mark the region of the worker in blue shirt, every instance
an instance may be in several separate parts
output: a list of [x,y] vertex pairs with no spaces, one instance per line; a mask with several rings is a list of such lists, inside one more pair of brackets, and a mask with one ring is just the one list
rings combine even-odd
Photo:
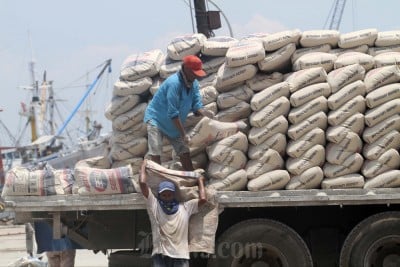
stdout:
[[150,102],[145,112],[144,121],[147,125],[148,139],[148,154],[151,160],[161,165],[162,141],[163,135],[169,140],[179,158],[184,170],[190,171],[194,170],[190,156],[189,144],[190,140],[184,129],[184,124],[188,115],[191,111],[196,115],[206,116],[211,118],[215,115],[210,111],[203,108],[202,100],[199,90],[199,84],[197,79],[206,76],[206,74],[202,67],[202,62],[200,58],[194,55],[184,56],[182,65],[180,70],[166,79],[159,88]]

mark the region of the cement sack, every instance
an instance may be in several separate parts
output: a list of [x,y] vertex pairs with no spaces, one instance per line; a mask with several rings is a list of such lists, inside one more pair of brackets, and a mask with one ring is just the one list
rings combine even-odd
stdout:
[[253,92],[247,85],[242,85],[228,92],[223,93],[219,94],[216,101],[219,109],[224,109],[232,107],[238,104],[243,101],[248,103],[252,97],[254,93]]
[[393,83],[395,84],[391,84],[380,87],[373,91],[367,94],[365,98],[367,107],[372,108],[374,108],[391,100],[400,98],[400,83]]
[[[206,168],[208,164],[208,159],[206,154],[204,153],[200,153],[195,156],[191,156],[191,158],[194,169],[206,169]],[[166,164],[166,168],[174,170],[177,170],[184,171],[182,164],[178,159],[173,159],[173,160]],[[164,166],[164,161],[163,164]]]
[[279,98],[284,97],[288,98],[290,93],[289,91],[290,87],[289,83],[285,82],[281,82],[279,83],[271,86],[264,89],[264,90],[260,91],[253,95],[252,99],[250,101],[251,109],[254,111],[259,111]]
[[[206,57],[202,57],[203,65],[203,70],[207,73],[205,74],[210,75],[218,72],[218,70],[225,62],[225,57],[212,57],[210,58]],[[204,79],[203,77],[202,81]]]
[[343,150],[351,152],[360,153],[362,152],[363,144],[361,137],[357,134],[353,132],[349,132],[343,140],[336,144],[337,143],[331,143],[340,146]]
[[230,174],[230,175],[223,179],[217,180],[212,181],[209,185],[208,187],[213,189],[217,191],[243,191],[246,187],[247,181],[247,175],[245,170],[241,169]]
[[346,103],[350,101],[356,97],[357,96],[365,96],[366,92],[366,90],[364,82],[360,80],[358,80],[347,85],[342,88],[328,97],[328,105],[329,109],[333,110],[337,110],[338,109]]
[[104,114],[106,118],[112,121],[113,120],[119,115],[120,115],[130,110],[140,103],[141,99],[139,95],[130,95],[126,96],[114,96],[109,104],[106,109]]
[[254,33],[247,34],[241,39],[250,40],[263,41],[263,38],[265,38],[270,35],[269,33],[261,32],[258,32]]
[[319,52],[314,52],[302,56],[296,60],[293,64],[293,70],[296,71],[312,68],[319,67],[323,67],[326,72],[330,71],[334,68],[334,64],[337,58],[337,56],[333,54],[329,53]]
[[[201,120],[203,116],[199,115],[196,115],[192,112],[190,112],[187,117],[184,126],[185,130],[189,129],[193,127]],[[213,114],[217,114],[218,110],[217,103],[215,102],[213,102],[204,106],[204,109],[211,111]]]
[[327,44],[333,47],[336,47],[338,43],[340,35],[340,32],[336,30],[310,30],[308,31],[304,31],[301,35],[300,42],[301,46],[306,47],[313,47],[321,45]]
[[329,141],[336,143],[340,142],[345,134],[349,131],[356,133],[357,135],[361,135],[365,127],[364,122],[364,114],[360,113],[356,113],[347,119],[339,125],[335,126],[332,126],[328,128],[326,135]]
[[147,151],[147,138],[145,137],[140,137],[134,139],[129,142],[125,143],[119,143],[118,145],[122,148],[129,151],[132,155],[137,156],[144,156]]
[[363,157],[358,153],[355,153],[350,156],[340,165],[332,164],[328,162],[324,163],[323,170],[326,178],[332,178],[354,173],[358,173],[360,171],[364,161]]
[[400,45],[400,32],[399,30],[395,30],[393,31],[383,31],[379,32],[375,41],[375,46],[380,47],[391,46],[396,45]]
[[282,158],[278,152],[272,149],[267,149],[269,150],[266,150],[263,156],[258,159],[248,161],[245,168],[247,174],[247,178],[250,180],[256,178],[265,173],[275,170],[282,169],[284,166],[284,162]]
[[261,109],[261,110],[253,112],[250,116],[250,122],[251,126],[256,127],[262,127],[269,123],[270,122],[275,118],[283,115],[285,118],[288,114],[290,109],[290,103],[288,99],[284,96],[282,96],[266,106]]
[[288,190],[296,190],[313,189],[320,188],[321,183],[324,177],[322,169],[319,167],[313,167],[306,170],[302,173],[299,175],[292,176],[287,184],[286,183],[285,189]]
[[[102,156],[96,156],[98,157],[94,157],[86,159],[85,159],[78,161],[75,165],[75,167],[88,167],[95,168],[108,169],[112,167],[110,158]],[[127,165],[126,163],[124,166]]]
[[298,107],[291,108],[288,115],[288,119],[290,123],[295,124],[299,123],[310,117],[312,115],[322,111],[323,112],[327,112],[328,110],[327,100],[324,96],[320,96],[320,97],[314,99]]
[[157,91],[160,86],[164,80],[165,79],[160,78],[159,76],[155,76],[154,78],[153,76],[153,82],[149,89],[149,90],[152,96],[153,95],[157,92]]
[[335,93],[345,86],[359,80],[363,80],[365,76],[365,69],[359,64],[353,64],[340,68],[336,69],[328,73],[327,77],[327,81],[331,87],[332,94],[333,93]]
[[380,156],[388,150],[393,148],[399,150],[400,148],[400,135],[399,131],[395,130],[392,130],[392,131],[379,138],[379,139],[374,142],[370,144],[365,144],[363,147],[363,156],[369,160],[375,160],[379,158]]
[[130,165],[113,169],[103,169],[84,167],[76,167],[74,170],[75,177],[77,181],[79,187],[78,192],[81,195],[98,195],[121,194],[127,194],[136,192],[133,181],[132,182],[133,174]]
[[292,74],[288,77],[286,81],[289,82],[290,86],[290,92],[292,93],[302,88],[313,84],[325,82],[327,81],[327,73],[324,68],[320,67],[313,67],[315,68],[311,68],[297,71]]
[[118,80],[118,81],[114,83],[113,91],[113,95],[116,96],[124,96],[133,95],[131,94],[139,95],[144,93],[148,91],[148,90],[152,84],[153,83],[151,78],[149,77],[144,77],[133,81],[124,81]]
[[364,113],[366,109],[365,99],[362,95],[358,95],[341,106],[335,110],[333,110],[329,111],[328,116],[328,123],[333,126],[335,126],[339,125],[345,121],[347,119],[353,115],[359,113]]
[[340,34],[338,45],[341,48],[350,48],[358,46],[363,45],[373,46],[378,35],[378,30],[374,28],[369,28],[371,29],[367,29],[345,33]]
[[143,157],[147,151],[147,141],[145,145],[144,142],[140,142],[140,143],[136,145],[141,149],[138,151],[133,151],[133,149],[130,149],[121,147],[121,144],[113,144],[110,151],[110,157],[114,160],[120,161],[140,156]]
[[164,62],[160,67],[160,69],[159,74],[162,79],[166,79],[167,78],[181,69],[182,61],[178,61],[172,60],[171,59],[167,57]]
[[359,46],[358,46],[350,48],[337,48],[333,49],[328,53],[336,54],[334,55],[338,56],[344,53],[353,52],[367,53],[369,48],[369,46],[367,45],[361,45]]
[[258,73],[252,78],[246,81],[246,83],[250,89],[251,89],[256,92],[261,91],[271,86],[281,82],[283,81],[283,77],[282,73],[276,72],[274,72],[270,74]]
[[202,88],[206,87],[207,86],[211,86],[215,87],[216,85],[216,79],[217,75],[216,73],[212,73],[204,77],[198,81],[199,83],[199,87]]
[[377,124],[372,127],[367,127],[364,131],[362,137],[363,135],[363,140],[369,144],[373,143],[385,135],[393,130],[400,131],[400,115],[397,114],[392,116]]
[[206,149],[208,151],[214,150],[217,146],[221,146],[226,147],[230,149],[240,150],[241,152],[246,153],[248,149],[248,142],[247,137],[244,133],[240,132],[237,132],[237,133],[215,142]]
[[130,165],[132,169],[132,173],[135,175],[139,175],[140,174],[141,166],[143,162],[143,157],[137,157],[135,158],[130,158],[125,160],[113,162],[110,168],[116,168],[123,167],[129,165]]
[[333,189],[354,188],[363,188],[364,186],[364,177],[361,175],[357,173],[352,173],[354,174],[341,175],[340,177],[328,178],[324,179],[321,184],[321,188],[324,189]]
[[367,180],[365,183],[364,188],[368,189],[371,188],[395,188],[400,186],[400,178],[399,180],[400,174],[400,170],[393,170],[386,172],[375,177]]
[[221,180],[226,178],[227,177],[231,174],[235,172],[240,169],[242,169],[245,167],[246,161],[244,164],[242,168],[236,168],[232,166],[227,165],[218,163],[216,162],[210,161],[207,168],[207,174],[210,178],[215,179]]
[[237,170],[243,168],[247,161],[247,157],[246,156],[242,151],[235,149],[230,149],[229,147],[223,146],[214,146],[213,148],[209,149],[207,149],[207,153],[209,160],[213,161],[213,162],[232,167]]
[[300,157],[296,158],[288,158],[286,162],[286,168],[291,174],[298,175],[302,173],[306,170],[313,167],[317,166],[321,166],[324,164],[325,160],[325,148],[321,145],[317,145],[304,152]]
[[257,71],[257,67],[253,65],[247,65],[236,67],[229,67],[224,63],[219,69],[217,73],[216,80],[216,89],[221,92],[229,91],[232,85],[243,83],[247,80],[251,79],[256,75]]
[[288,127],[288,123],[287,119],[283,116],[279,116],[273,120],[263,127],[259,128],[255,127],[251,128],[249,133],[248,136],[249,142],[253,144],[254,145],[258,145],[262,143],[277,133],[281,133],[285,134],[287,131]]
[[290,139],[295,140],[299,139],[302,136],[308,132],[315,128],[319,128],[323,130],[327,129],[327,115],[323,112],[319,112],[317,113],[312,115],[308,118],[301,122],[290,126],[287,133]]
[[208,86],[204,87],[199,90],[202,100],[203,105],[206,105],[216,101],[219,93],[218,92],[214,86]]
[[250,104],[247,103],[243,101],[241,101],[234,106],[226,109],[221,110],[215,115],[215,119],[222,122],[234,122],[243,119],[247,118],[251,113],[251,109]]
[[258,191],[277,190],[284,189],[286,185],[289,181],[290,177],[289,173],[285,170],[276,170],[263,174],[258,177],[251,180],[247,183],[247,189],[250,191]]
[[338,69],[347,66],[355,64],[361,65],[367,72],[375,66],[375,62],[374,57],[364,53],[356,52],[347,52],[338,56],[334,64],[334,69]]
[[366,90],[368,94],[369,93],[380,87],[393,83],[397,83],[400,82],[400,70],[399,66],[392,65],[394,66],[387,66],[374,69],[373,69],[367,73],[364,80],[366,86]]
[[285,155],[285,151],[287,143],[286,139],[286,135],[282,133],[276,133],[262,143],[258,145],[249,144],[248,155],[249,158],[253,160],[261,158],[268,149],[272,149],[278,152],[282,157]]
[[299,107],[317,98],[322,96],[326,98],[330,97],[331,91],[330,84],[326,83],[318,83],[308,86],[304,87],[295,92],[290,95],[290,102],[293,107]]
[[157,49],[139,54],[135,54],[131,55],[122,63],[120,75],[120,80],[134,81],[146,77],[152,77],[157,75],[164,60],[164,55],[160,49]]
[[296,158],[300,157],[307,151],[314,146],[318,145],[322,145],[324,146],[326,142],[325,137],[325,131],[319,128],[314,128],[296,140],[290,140],[287,145],[286,150],[287,155],[291,157]]
[[320,45],[311,47],[301,48],[295,50],[291,57],[291,60],[292,64],[299,58],[304,55],[316,52],[328,52],[331,50],[331,46],[328,44],[324,44]]
[[207,117],[203,117],[200,121],[188,134],[190,138],[190,145],[194,147],[198,146],[198,147],[212,143],[219,140],[223,139],[236,133],[241,129],[246,128],[246,124],[242,121],[234,122],[222,122],[211,119]]
[[290,43],[293,43],[297,45],[301,36],[301,31],[298,29],[293,29],[295,30],[291,30],[283,31],[267,35],[261,40],[263,40],[263,44],[265,51],[274,51]]
[[133,109],[127,112],[117,116],[112,122],[112,128],[120,131],[124,131],[137,124],[142,122],[144,117],[144,113],[147,106],[147,103],[141,103],[133,108]]
[[399,114],[400,114],[400,98],[397,98],[380,105],[380,106],[370,109],[365,113],[365,122],[367,126],[372,127],[379,123],[380,122],[394,115]]
[[227,50],[226,55],[226,67],[237,67],[256,63],[261,60],[265,57],[265,51],[262,42],[253,40],[241,40],[234,44]]
[[398,151],[394,149],[389,149],[381,155],[378,159],[374,160],[366,160],[363,165],[361,169],[362,174],[367,178],[372,178],[378,175],[391,170],[399,169],[400,165],[400,156]]
[[173,60],[182,60],[185,56],[190,55],[194,55],[198,54],[201,50],[206,40],[207,39],[205,35],[200,33],[195,33],[197,34],[179,36],[171,40],[167,47],[167,55]]
[[349,151],[343,147],[333,143],[329,143],[326,148],[326,161],[332,164],[340,165],[350,156],[357,152]]
[[211,37],[205,40],[203,46],[201,50],[202,54],[210,56],[225,56],[229,48],[237,43],[238,41],[237,39],[229,36],[217,36],[215,37]]
[[111,137],[111,143],[126,143],[131,141],[136,138],[143,137],[147,136],[147,127],[146,123],[139,123],[124,131],[113,130]]
[[281,71],[283,72],[291,67],[291,58],[293,54],[296,50],[296,46],[294,43],[290,43],[281,48],[274,52],[266,54],[265,57],[257,62],[259,69],[264,72],[271,73],[275,71]]
[[337,126],[333,127],[329,127],[327,131],[326,132],[326,139],[331,142],[335,144],[339,145],[345,148],[350,151],[355,151],[359,152],[361,151],[357,151],[359,147],[363,145],[362,141],[359,135],[351,130],[352,129],[341,126]]
[[400,65],[400,52],[385,52],[387,53],[382,53],[374,57],[375,65],[376,68],[393,65]]
[[370,47],[368,50],[368,54],[372,56],[374,56],[378,55],[382,53],[393,52],[400,52],[400,45],[391,45],[393,46],[379,47]]

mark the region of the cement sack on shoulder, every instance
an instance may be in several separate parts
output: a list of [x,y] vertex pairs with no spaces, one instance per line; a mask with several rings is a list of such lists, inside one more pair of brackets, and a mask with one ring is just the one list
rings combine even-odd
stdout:
[[359,113],[364,113],[366,109],[365,99],[362,95],[358,95],[341,106],[334,110],[329,111],[328,116],[328,123],[333,126],[335,126],[339,125],[345,121],[347,119],[353,115]]
[[[224,56],[222,57],[202,57],[203,66],[203,70],[205,71],[207,75],[210,75],[218,72],[218,70],[225,62],[225,58]],[[204,79],[203,77],[202,81]]]
[[363,157],[358,153],[355,153],[350,156],[340,165],[332,164],[326,161],[323,167],[323,170],[326,178],[332,178],[341,176],[354,173],[358,173],[360,171],[364,161]]
[[162,79],[166,79],[167,78],[181,69],[182,61],[178,61],[172,60],[168,56],[160,67],[160,69],[159,74]]
[[379,138],[379,139],[374,142],[370,144],[365,144],[363,147],[363,156],[369,160],[374,160],[378,159],[381,155],[391,148],[399,150],[400,148],[400,135],[399,131],[395,130],[392,130],[392,131]]
[[253,40],[241,40],[234,44],[227,50],[226,55],[226,65],[229,67],[237,67],[256,63],[261,60],[265,57],[265,51],[262,42]]
[[338,45],[341,48],[350,48],[355,47],[360,45],[364,45],[373,46],[378,35],[378,30],[374,28],[369,28],[371,29],[367,29],[345,33],[340,34]]
[[253,145],[257,145],[262,143],[277,133],[286,133],[288,128],[288,123],[287,119],[283,116],[279,116],[273,120],[263,127],[260,128],[256,127],[252,127],[248,135],[249,142],[253,144]]
[[202,54],[210,56],[225,56],[229,48],[238,42],[239,41],[235,38],[228,36],[217,36],[215,37],[211,37],[205,40],[203,46],[201,50]]
[[293,70],[296,71],[312,68],[319,67],[323,67],[326,72],[330,71],[334,68],[334,64],[337,58],[337,56],[333,54],[329,53],[319,52],[314,52],[302,56],[296,60],[293,64]]
[[202,88],[199,90],[202,98],[202,101],[203,105],[206,105],[216,101],[219,93],[218,92],[214,86],[207,86]]
[[297,45],[301,36],[301,31],[298,29],[293,29],[295,30],[291,30],[283,31],[267,35],[261,40],[263,40],[263,44],[265,51],[274,51],[290,43],[293,43]]
[[285,155],[285,151],[287,143],[286,139],[286,135],[282,133],[276,133],[262,143],[258,145],[249,144],[248,157],[253,160],[261,158],[268,149],[272,149],[278,152],[282,157]]
[[320,67],[313,67],[315,68],[311,68],[297,71],[293,73],[288,77],[286,81],[289,82],[290,86],[290,92],[292,93],[302,88],[313,84],[325,82],[327,81],[327,73],[324,68]]
[[141,99],[139,95],[130,95],[126,96],[114,96],[109,104],[106,109],[104,114],[106,118],[112,121],[113,120],[119,115],[120,115],[130,110],[140,103]]
[[332,189],[353,188],[363,188],[364,186],[364,177],[361,175],[357,173],[352,173],[354,174],[341,175],[340,177],[328,178],[324,179],[321,184],[321,188],[324,189]]
[[224,146],[230,149],[234,149],[242,151],[244,153],[246,153],[248,149],[248,142],[247,137],[244,133],[240,132],[237,132],[237,133],[215,142],[206,149],[207,151],[215,149],[216,146]]
[[324,177],[322,169],[319,167],[313,167],[306,170],[302,173],[299,175],[292,176],[287,184],[286,183],[285,189],[288,190],[312,189],[320,188],[321,183]]
[[[193,127],[201,120],[203,116],[199,115],[197,116],[192,112],[190,112],[187,117],[185,122],[184,125],[185,130],[189,128]],[[217,102],[212,102],[204,106],[204,109],[209,111],[213,113],[213,114],[217,114],[218,112]]]
[[286,184],[290,181],[290,177],[289,173],[285,170],[273,170],[275,171],[268,172],[263,174],[258,177],[251,180],[247,183],[247,187],[249,191],[258,191],[277,190],[284,189]]
[[141,103],[136,106],[131,110],[127,112],[117,116],[112,122],[112,125],[113,129],[118,129],[116,130],[122,131],[126,130],[135,125],[143,121],[144,115],[145,110],[147,106],[147,103]]
[[356,52],[347,52],[338,56],[334,64],[334,68],[336,69],[355,64],[359,64],[360,65],[367,71],[368,71],[374,67],[375,63],[374,57],[364,53]]
[[400,83],[393,83],[395,84],[391,84],[380,87],[373,91],[367,94],[365,98],[366,100],[366,104],[368,108],[374,108],[391,100],[400,98]]
[[393,46],[379,47],[370,47],[368,50],[368,54],[372,55],[370,56],[375,56],[381,54],[381,53],[392,52],[400,52],[400,45],[391,45]]
[[378,159],[374,160],[366,160],[363,165],[361,169],[362,174],[367,178],[373,178],[373,177],[388,171],[390,170],[399,169],[400,165],[400,157],[399,152],[395,149],[389,149],[381,155]]
[[298,49],[292,54],[291,59],[292,64],[299,58],[304,55],[316,52],[328,52],[331,50],[331,46],[327,44],[321,44],[323,45],[313,46],[315,47],[300,48]]
[[216,162],[210,161],[207,168],[207,174],[210,178],[214,179],[218,179],[220,180],[224,179],[233,173],[240,169],[243,169],[244,167],[239,169],[232,166],[230,166],[222,164]]
[[310,116],[319,112],[326,112],[328,111],[327,100],[324,96],[320,96],[320,97],[314,99],[298,107],[295,107],[289,110],[288,119],[290,123],[295,124],[299,123],[310,117]]
[[392,65],[394,66],[387,66],[374,69],[370,70],[366,75],[364,81],[366,88],[367,93],[369,93],[375,90],[376,89],[388,84],[400,82],[400,68],[397,66]]
[[215,180],[210,183],[209,187],[214,189],[218,191],[243,191],[246,187],[247,182],[247,178],[246,171],[242,169],[235,172],[234,172],[225,178],[220,180]]
[[278,152],[272,149],[268,149],[261,158],[253,160],[248,161],[245,167],[245,169],[247,174],[247,178],[250,180],[256,178],[265,173],[275,170],[282,169],[284,166],[284,162],[282,158]]
[[340,68],[336,69],[328,73],[327,77],[327,81],[331,87],[332,94],[333,93],[335,93],[345,86],[359,80],[363,80],[365,76],[365,69],[359,64],[353,64]]
[[338,56],[344,53],[353,52],[367,53],[369,48],[369,46],[367,45],[362,45],[358,46],[350,48],[340,48],[330,49],[332,50],[328,53],[336,54],[334,55]]
[[348,132],[348,131],[353,132],[358,135],[361,135],[365,127],[364,122],[364,115],[360,113],[356,113],[337,126],[330,126],[327,131],[326,135],[328,140],[335,143],[339,143]]
[[236,84],[245,83],[245,81],[251,79],[256,75],[257,71],[257,67],[253,65],[247,65],[236,67],[229,67],[224,63],[219,69],[217,73],[216,80],[216,89],[221,92],[229,91],[230,87],[231,86]]
[[[85,159],[78,161],[75,165],[75,167],[87,167],[96,168],[107,169],[111,168],[111,163],[112,163],[108,157],[100,156],[96,156],[98,157],[94,157],[86,159]],[[126,163],[124,166],[127,165]]]
[[269,72],[280,71],[284,71],[291,68],[291,58],[296,49],[296,45],[294,43],[290,43],[279,49],[278,50],[271,53],[266,54],[265,57],[257,62],[259,69],[264,72],[271,73]]
[[215,119],[222,122],[234,122],[249,117],[252,111],[250,106],[251,105],[243,101],[239,101],[235,106],[225,109],[221,110],[215,115]]
[[246,81],[246,83],[250,89],[251,89],[256,92],[261,91],[271,86],[281,82],[283,81],[283,74],[278,72],[274,72],[271,74],[257,73],[254,77]]
[[120,80],[134,81],[146,77],[151,77],[155,76],[159,72],[161,64],[162,64],[165,57],[160,49],[156,49],[150,51],[139,54],[134,54],[127,57],[122,64],[121,69],[120,76]]
[[271,103],[262,108],[261,110],[253,112],[250,116],[250,124],[254,127],[262,127],[269,123],[270,122],[275,118],[282,115],[286,117],[288,115],[290,108],[290,103],[288,99],[284,96],[282,96]]
[[321,96],[327,98],[329,97],[331,93],[331,89],[329,84],[327,83],[319,83],[304,87],[295,92],[290,95],[290,102],[293,107],[299,107]]
[[369,144],[373,143],[381,137],[385,135],[393,130],[400,131],[400,115],[397,114],[392,116],[377,124],[372,127],[366,127],[363,133],[363,140]]
[[139,123],[128,129],[124,131],[113,130],[111,137],[111,143],[126,143],[131,141],[136,138],[147,136],[147,127],[146,123],[142,122],[144,123]]
[[207,153],[209,160],[220,164],[229,166],[234,168],[235,169],[239,169],[244,168],[245,165],[247,161],[247,158],[245,154],[241,151],[236,149],[232,149],[228,147],[224,146],[214,146],[213,148],[209,149],[207,149]]
[[340,32],[336,30],[310,30],[308,31],[304,31],[301,35],[300,42],[301,46],[306,47],[312,47],[325,44],[328,44],[333,47],[337,46],[339,40],[340,34]]
[[253,92],[247,85],[242,85],[228,92],[223,93],[219,94],[216,101],[219,109],[224,109],[232,107],[243,101],[248,103],[252,97],[254,93]]
[[392,31],[383,31],[379,32],[375,41],[375,46],[380,47],[390,46],[395,45],[400,45],[400,31],[398,30],[394,30]]
[[365,96],[366,92],[366,90],[364,82],[360,80],[358,80],[347,85],[340,89],[339,90],[328,97],[328,106],[331,110],[335,110],[338,109],[346,103],[348,102],[357,96],[362,95],[360,96]]
[[310,116],[310,117],[299,123],[290,125],[287,133],[290,138],[290,139],[295,140],[299,139],[302,136],[308,132],[315,128],[319,128],[323,130],[327,129],[327,115],[323,112],[319,112],[317,113]]
[[365,113],[365,122],[367,126],[372,127],[382,121],[394,115],[399,114],[400,114],[400,98],[397,98],[380,105],[380,106],[370,109]]
[[338,145],[333,143],[329,143],[326,148],[326,161],[332,164],[340,165],[350,156],[356,152],[346,150],[344,147]]
[[325,131],[319,128],[314,128],[296,140],[290,140],[287,145],[286,149],[286,153],[291,157],[296,158],[300,157],[308,150],[312,147],[318,145],[322,145],[324,146],[326,142],[325,137]]
[[118,80],[118,81],[114,83],[113,91],[113,95],[116,96],[124,96],[133,95],[131,94],[139,95],[144,93],[148,91],[153,82],[151,78],[149,77],[144,77],[134,81],[124,81]]
[[285,82],[281,82],[279,83],[271,86],[264,89],[264,90],[260,91],[253,95],[252,99],[250,101],[251,109],[254,111],[258,111],[260,110],[269,104],[281,97],[285,97],[288,98],[290,93],[289,91],[290,87],[289,83]]
[[144,160],[143,157],[137,157],[133,158],[130,158],[125,160],[113,162],[110,168],[116,168],[123,167],[129,165],[131,166],[133,175],[137,175],[140,174],[140,171],[143,160]]
[[296,158],[288,158],[286,162],[286,168],[291,174],[298,175],[302,173],[306,170],[312,167],[318,166],[322,166],[324,164],[325,160],[325,149],[322,145],[317,145],[304,152],[300,157]]
[[207,39],[205,35],[200,33],[195,33],[197,34],[179,36],[175,38],[168,44],[167,49],[167,54],[171,59],[176,60],[182,60],[185,56],[190,55],[195,55],[199,53],[204,44]]
[[375,67],[377,68],[385,66],[396,65],[400,65],[400,52],[385,52],[387,53],[382,53],[374,57]]
[[387,172],[386,172],[375,177],[370,179],[366,180],[364,187],[365,188],[395,188],[400,186],[400,178],[399,180],[400,174],[400,170],[392,170]]

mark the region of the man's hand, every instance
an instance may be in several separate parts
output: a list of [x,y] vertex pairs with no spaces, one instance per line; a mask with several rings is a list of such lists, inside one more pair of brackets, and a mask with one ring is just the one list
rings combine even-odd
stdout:
[[189,135],[187,134],[186,133],[183,139],[183,140],[186,145],[190,145],[191,139]]

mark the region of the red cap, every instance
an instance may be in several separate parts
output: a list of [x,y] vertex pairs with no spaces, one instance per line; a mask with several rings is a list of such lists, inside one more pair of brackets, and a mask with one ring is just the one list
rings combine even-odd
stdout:
[[203,77],[207,75],[206,74],[204,70],[202,68],[202,62],[200,58],[194,55],[188,55],[183,58],[183,63],[187,68],[191,69],[194,74],[199,77]]

